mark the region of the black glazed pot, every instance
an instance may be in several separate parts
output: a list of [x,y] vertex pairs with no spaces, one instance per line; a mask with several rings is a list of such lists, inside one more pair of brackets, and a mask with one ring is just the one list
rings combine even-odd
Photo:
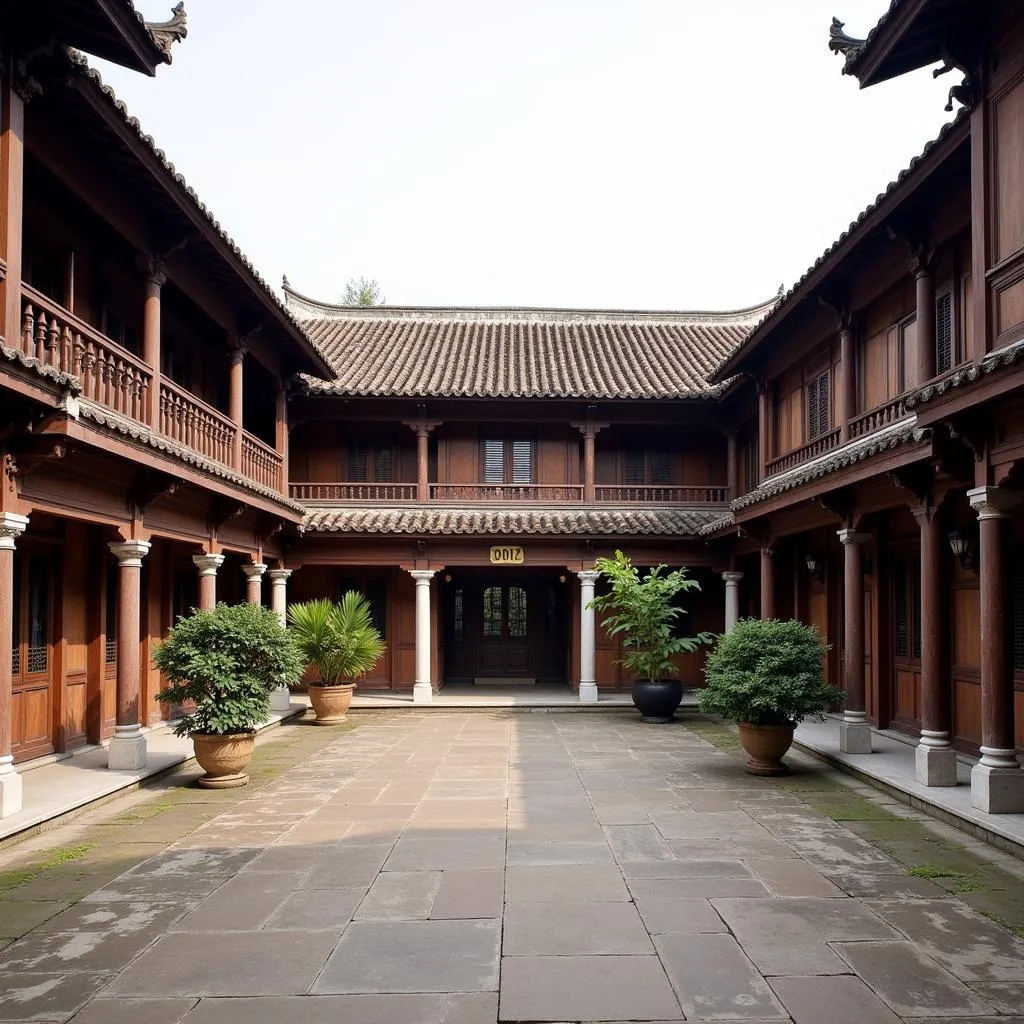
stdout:
[[637,680],[632,685],[632,699],[642,716],[643,721],[661,724],[671,722],[675,711],[681,702],[683,691],[682,683],[677,678],[657,681]]

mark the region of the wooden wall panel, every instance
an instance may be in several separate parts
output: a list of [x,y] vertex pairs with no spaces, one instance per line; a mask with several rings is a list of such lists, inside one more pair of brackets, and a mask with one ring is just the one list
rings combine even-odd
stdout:
[[954,666],[973,669],[980,669],[980,609],[979,590],[975,588],[957,587],[952,591],[952,659]]
[[67,525],[67,542],[63,550],[64,579],[63,584],[63,630],[66,643],[66,668],[69,675],[86,672],[88,665],[88,652],[87,609],[89,595],[86,588],[86,577],[87,533],[83,526],[69,521]]
[[569,456],[567,443],[563,440],[557,439],[543,438],[538,441],[536,452],[535,477],[536,482],[540,484],[561,484],[570,482]]
[[953,700],[953,727],[954,739],[960,747],[977,747],[981,741],[981,715],[980,684],[978,680],[954,677]]
[[888,396],[888,369],[886,336],[884,332],[880,332],[867,339],[864,344],[861,361],[862,371],[860,377],[860,408],[867,410],[884,403]]
[[51,733],[51,697],[49,685],[43,684],[38,686],[26,685],[12,696],[12,743],[16,760],[22,760],[50,753],[53,749]]
[[[1001,334],[1024,322],[1024,278],[1007,286],[996,293],[996,323],[997,333]],[[1024,197],[1019,204],[1024,210]]]
[[447,468],[446,481],[452,483],[475,483],[480,482],[482,477],[479,453],[480,449],[478,439],[470,437],[450,437],[447,442],[446,457]]
[[1024,202],[1020,201],[1024,193],[1024,82],[1010,91],[996,103],[994,113],[995,145],[994,170],[995,174],[994,207],[996,214],[996,262],[1008,257],[1024,245]]
[[896,672],[895,702],[892,715],[905,723],[920,722],[920,689],[918,672],[899,668]]

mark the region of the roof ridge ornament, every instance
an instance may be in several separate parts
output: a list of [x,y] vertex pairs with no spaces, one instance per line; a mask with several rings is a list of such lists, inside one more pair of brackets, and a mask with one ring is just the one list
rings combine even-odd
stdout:
[[834,53],[843,55],[848,62],[860,51],[866,40],[852,37],[843,31],[845,23],[833,16],[829,32],[829,49]]
[[187,18],[185,10],[184,0],[180,0],[172,9],[171,18],[163,22],[144,22],[145,27],[151,35],[158,49],[162,52],[168,63],[172,60],[171,49],[173,44],[182,40],[187,36]]

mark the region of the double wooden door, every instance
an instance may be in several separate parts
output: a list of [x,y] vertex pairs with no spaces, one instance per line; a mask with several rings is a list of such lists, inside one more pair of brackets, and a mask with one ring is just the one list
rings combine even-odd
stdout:
[[47,549],[34,550],[29,542],[15,552],[13,600],[12,705],[11,709],[12,751],[17,761],[50,753],[53,749],[53,650],[51,640],[53,613],[53,557]]

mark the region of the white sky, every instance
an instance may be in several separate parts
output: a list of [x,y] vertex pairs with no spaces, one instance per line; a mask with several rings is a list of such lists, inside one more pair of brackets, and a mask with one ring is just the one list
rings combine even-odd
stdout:
[[[935,81],[927,70],[861,92],[826,46],[832,12],[845,19],[848,33],[864,36],[889,0],[716,0],[187,0],[189,34],[154,80],[103,64],[100,71],[261,272],[276,288],[284,272],[296,290],[334,302],[351,276],[377,278],[390,304],[566,306],[665,309],[716,309],[751,305],[790,285],[951,117],[941,110],[956,72]],[[167,18],[172,0],[135,0],[149,20]]]

